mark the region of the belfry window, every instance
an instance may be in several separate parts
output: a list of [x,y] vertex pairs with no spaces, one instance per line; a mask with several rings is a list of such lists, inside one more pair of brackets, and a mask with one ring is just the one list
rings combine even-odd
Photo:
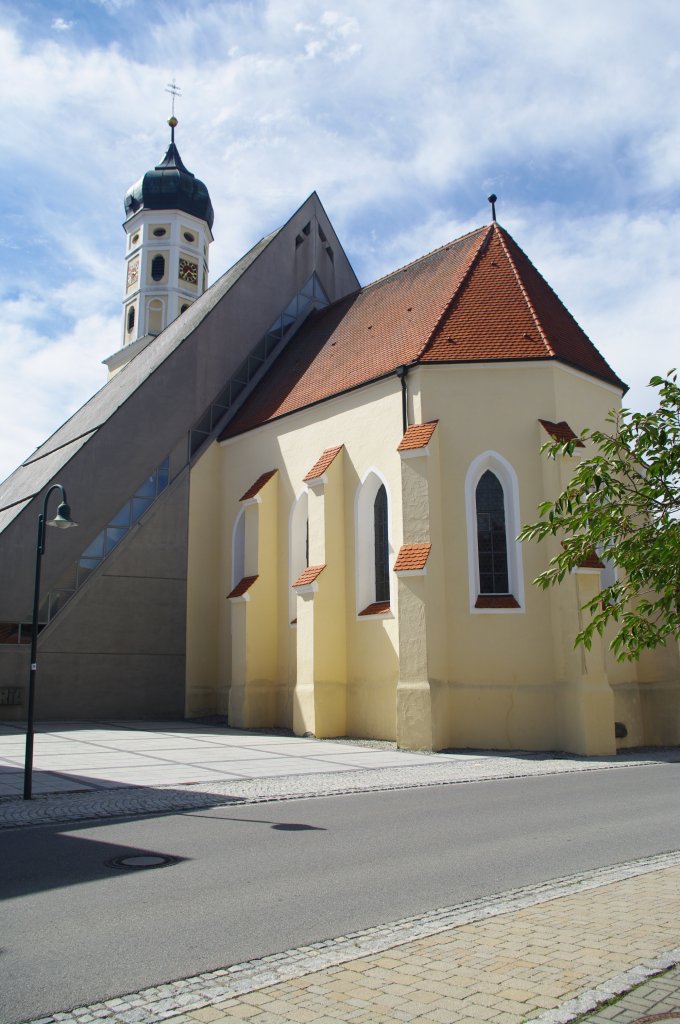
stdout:
[[374,530],[375,596],[375,602],[388,602],[390,598],[389,573],[388,509],[387,496],[385,486],[381,485],[376,495],[373,508]]
[[481,594],[508,594],[509,587],[506,526],[503,487],[495,474],[488,470],[480,478],[476,491],[477,536],[479,567],[479,589]]
[[128,310],[127,317],[127,331],[130,332],[134,329],[135,321],[135,306],[130,306]]
[[153,280],[158,282],[163,279],[165,272],[165,257],[159,254],[153,257],[151,267],[151,275]]

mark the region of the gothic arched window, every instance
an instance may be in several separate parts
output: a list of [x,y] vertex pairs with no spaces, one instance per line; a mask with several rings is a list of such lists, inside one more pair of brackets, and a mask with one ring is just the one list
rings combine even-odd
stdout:
[[481,594],[509,594],[509,584],[506,523],[503,488],[497,476],[487,469],[477,484],[475,498],[476,504],[478,557],[479,565],[479,589]]
[[493,613],[523,612],[524,608],[524,588],[521,546],[516,538],[521,528],[518,479],[512,465],[498,452],[486,451],[473,460],[468,469],[465,480],[465,504],[466,508],[470,610],[474,613]]
[[373,508],[374,540],[375,590],[375,602],[387,602],[390,598],[389,571],[388,511],[387,494],[385,486],[381,485],[378,490],[375,499]]
[[376,470],[370,469],[358,489],[355,502],[356,560],[356,590],[357,612],[359,616],[390,615],[390,533],[389,526],[390,502],[386,484]]

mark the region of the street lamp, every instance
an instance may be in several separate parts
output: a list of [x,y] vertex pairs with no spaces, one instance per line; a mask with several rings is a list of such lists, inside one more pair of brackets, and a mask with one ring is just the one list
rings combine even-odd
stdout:
[[[24,776],[24,800],[30,800],[32,796],[32,773],[34,726],[34,710],[35,678],[37,670],[37,647],[41,562],[45,549],[45,525],[66,529],[79,525],[71,519],[71,512],[67,500],[65,489],[59,484],[53,484],[46,493],[42,512],[38,518],[38,526],[32,624],[29,685]],[[54,519],[46,522],[48,500],[53,490],[60,490],[62,499]]]

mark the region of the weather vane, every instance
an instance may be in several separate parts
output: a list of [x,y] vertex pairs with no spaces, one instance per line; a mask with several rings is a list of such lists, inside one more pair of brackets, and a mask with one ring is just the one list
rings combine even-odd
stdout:
[[172,96],[172,106],[171,115],[174,119],[175,113],[175,99],[181,96],[181,90],[176,84],[174,76],[172,82],[168,84],[165,90],[168,93]]
[[172,82],[167,84],[165,91],[171,95],[172,99],[171,117],[167,120],[171,128],[171,142],[174,143],[174,131],[178,122],[175,116],[175,99],[181,96],[181,90],[176,84],[174,76]]

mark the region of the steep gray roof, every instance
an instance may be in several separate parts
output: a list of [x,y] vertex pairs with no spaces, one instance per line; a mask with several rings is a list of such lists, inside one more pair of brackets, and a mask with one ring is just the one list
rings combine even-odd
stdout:
[[189,336],[241,277],[281,229],[277,229],[259,242],[206,291],[185,313],[171,324],[150,344],[135,356],[18,467],[0,486],[0,533],[19,514],[29,500],[37,494],[70,460],[97,431]]

